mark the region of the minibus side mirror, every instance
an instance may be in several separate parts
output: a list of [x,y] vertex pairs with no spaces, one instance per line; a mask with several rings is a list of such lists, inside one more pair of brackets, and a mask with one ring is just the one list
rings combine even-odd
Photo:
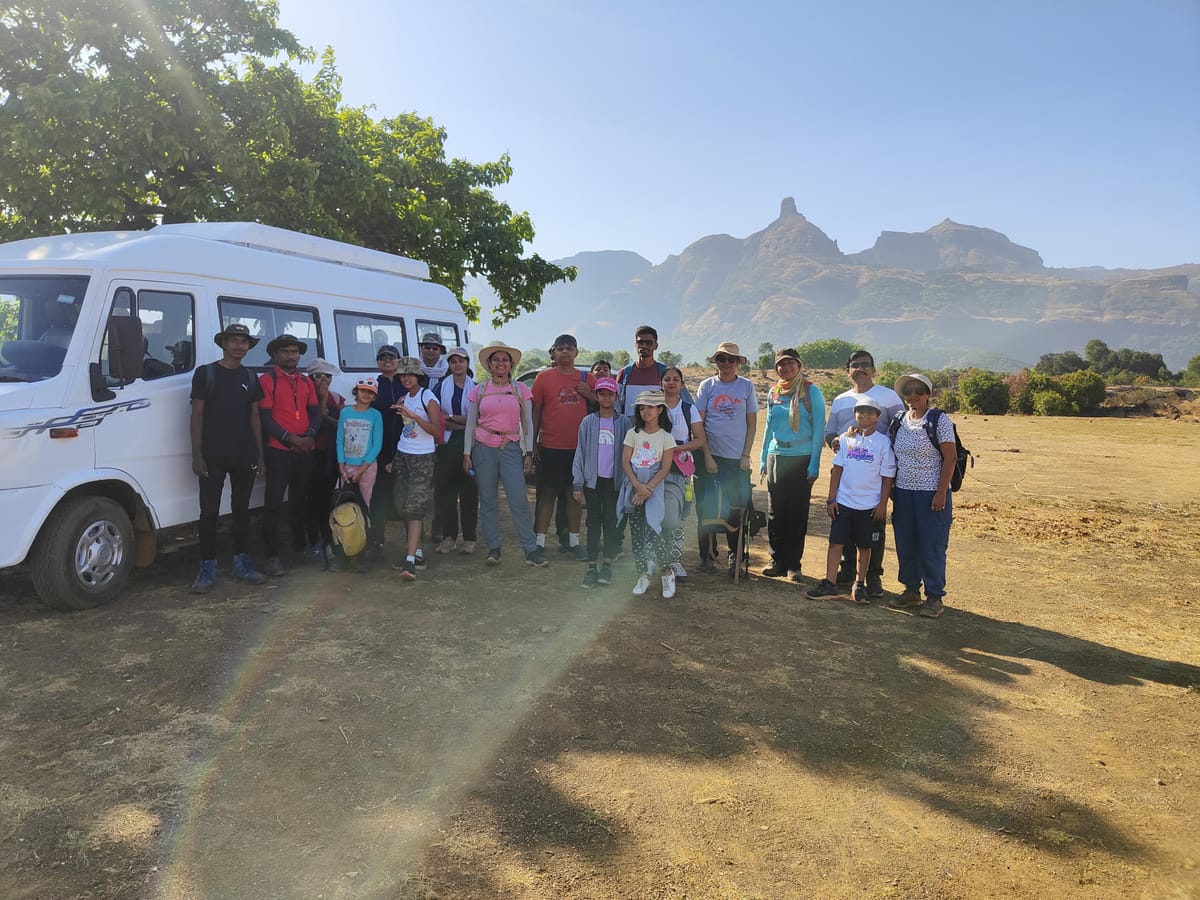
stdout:
[[[141,321],[138,317],[117,315],[108,318],[107,337],[109,377],[116,379],[122,387],[142,376],[142,362],[145,350]],[[111,400],[116,396],[108,385],[100,362],[89,365],[89,378],[93,397],[96,401]]]

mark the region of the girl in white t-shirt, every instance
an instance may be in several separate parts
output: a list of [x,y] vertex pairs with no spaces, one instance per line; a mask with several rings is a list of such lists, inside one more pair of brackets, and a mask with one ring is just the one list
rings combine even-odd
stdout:
[[675,578],[670,566],[671,534],[679,524],[683,491],[676,486],[668,503],[666,483],[676,445],[662,390],[645,390],[638,395],[635,404],[633,428],[626,433],[622,453],[622,466],[626,477],[618,504],[618,512],[629,517],[634,555],[640,574],[632,594],[643,595],[649,587],[654,566],[662,573],[662,592],[665,599],[675,596]]
[[443,429],[441,410],[433,393],[420,386],[420,361],[412,356],[399,359],[397,371],[404,393],[391,409],[401,418],[401,428],[393,461],[389,467],[393,475],[393,497],[396,511],[405,520],[407,541],[405,561],[395,566],[403,580],[415,580],[418,567],[424,568],[424,558],[418,557],[423,521],[432,506],[432,488],[436,445]]

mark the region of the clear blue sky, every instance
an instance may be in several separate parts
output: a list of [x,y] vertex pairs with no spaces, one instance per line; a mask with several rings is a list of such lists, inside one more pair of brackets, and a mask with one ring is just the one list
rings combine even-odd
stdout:
[[532,248],[553,259],[584,250],[629,249],[657,263],[705,234],[725,232],[742,238],[774,220],[784,195],[849,253],[869,247],[880,230],[922,231],[945,218],[994,228],[1039,251],[1049,266],[1154,267],[1200,261],[1200,8],[1199,0],[946,2],[744,3],[528,0],[413,3],[394,0],[280,0],[281,23],[311,47],[334,47],[347,103],[374,106],[380,116],[412,111],[432,118],[448,131],[450,154],[481,162],[510,152],[516,175],[498,194],[515,209],[530,211],[538,233]]

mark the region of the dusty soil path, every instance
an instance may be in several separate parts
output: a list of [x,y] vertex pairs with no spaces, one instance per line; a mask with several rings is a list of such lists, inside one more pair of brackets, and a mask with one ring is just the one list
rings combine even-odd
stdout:
[[[420,582],[400,585],[389,570],[358,576],[304,572],[257,590],[229,584],[203,598],[185,592],[195,561],[186,547],[139,576],[131,594],[112,608],[68,616],[43,611],[19,576],[0,579],[0,897],[729,897],[1200,896],[1200,608],[1193,582],[1200,551],[1200,427],[1188,421],[956,417],[961,433],[980,459],[956,504],[947,613],[934,622],[875,607],[805,600],[796,585],[756,576],[742,586],[696,574],[673,602],[631,598],[628,564],[607,591],[579,590],[582,566],[556,559],[543,571],[515,564],[488,571],[479,556],[435,558]],[[826,527],[815,515],[804,571],[819,573]],[[763,537],[754,546],[756,570],[765,563]]]

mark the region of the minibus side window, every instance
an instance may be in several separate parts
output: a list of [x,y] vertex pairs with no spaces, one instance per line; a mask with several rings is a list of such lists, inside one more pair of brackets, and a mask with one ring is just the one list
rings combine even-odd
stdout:
[[[141,378],[151,380],[189,371],[193,368],[195,362],[194,343],[194,297],[188,293],[145,289],[135,292],[130,287],[121,286],[114,291],[111,315],[118,317],[137,317],[142,324],[142,351]],[[109,386],[116,386],[121,382],[111,374],[109,362],[109,338],[106,332],[100,351],[100,361]]]
[[371,372],[377,371],[376,352],[379,347],[390,344],[399,349],[402,355],[407,355],[407,344],[405,339],[403,318],[340,310],[333,313],[337,338],[338,356],[337,364],[343,371],[350,372],[358,371]]
[[218,302],[222,330],[233,322],[246,325],[252,336],[260,338],[260,343],[246,354],[242,363],[251,368],[265,369],[271,364],[266,349],[271,339],[287,333],[305,343],[307,349],[298,364],[302,371],[317,357],[325,358],[317,309],[310,307],[220,296]]
[[416,320],[416,338],[419,342],[424,335],[432,332],[438,334],[441,341],[448,349],[461,345],[459,338],[457,326],[452,323]]

